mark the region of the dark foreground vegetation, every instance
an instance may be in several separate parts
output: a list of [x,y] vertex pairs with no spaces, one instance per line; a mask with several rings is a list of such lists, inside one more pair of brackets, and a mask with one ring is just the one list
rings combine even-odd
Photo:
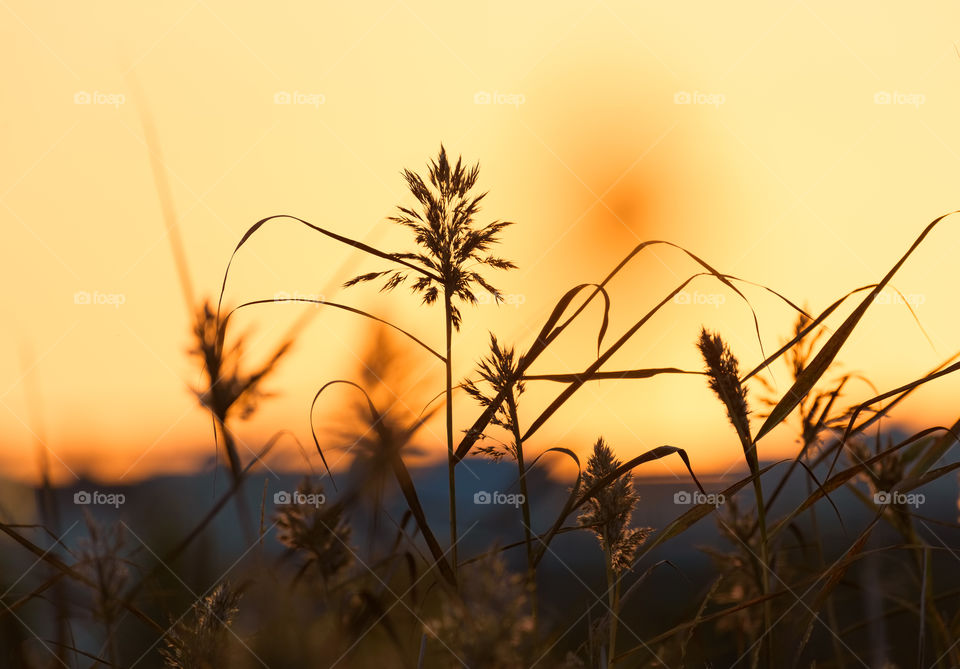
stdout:
[[[128,489],[54,489],[44,466],[33,514],[19,515],[15,504],[2,509],[4,609],[0,610],[0,665],[12,667],[492,667],[799,667],[960,666],[960,536],[956,523],[956,446],[960,420],[907,435],[891,428],[899,402],[919,388],[959,369],[956,355],[917,379],[852,406],[844,397],[853,375],[838,372],[836,360],[865,313],[940,219],[931,222],[880,282],[852,290],[816,314],[777,294],[797,314],[794,330],[754,369],[744,369],[720,332],[690,333],[703,361],[703,368],[608,369],[607,361],[693,282],[717,282],[745,302],[741,281],[678,246],[698,269],[622,333],[608,332],[609,284],[660,240],[635,246],[599,283],[574,286],[564,293],[530,342],[491,341],[468,379],[452,378],[452,342],[481,294],[500,301],[495,275],[515,267],[498,249],[508,221],[482,223],[478,171],[441,151],[424,175],[404,171],[411,197],[391,220],[411,231],[412,244],[403,251],[383,251],[291,215],[260,220],[243,235],[230,261],[268,224],[299,224],[382,262],[382,268],[347,281],[349,303],[295,298],[250,301],[230,310],[221,303],[230,278],[228,263],[218,303],[195,304],[194,355],[206,376],[197,398],[212,417],[216,443],[228,476],[159,480]],[[577,451],[538,443],[538,432],[586,382],[629,378],[639,385],[663,374],[687,374],[713,391],[731,432],[743,448],[742,476],[702,482],[684,449],[666,444],[625,460],[600,436]],[[272,309],[312,302],[370,320],[379,329],[356,378],[331,380],[318,388],[307,414],[314,443],[305,446],[283,431],[250,453],[232,428],[266,399],[265,383],[290,352],[295,333],[261,363],[252,363],[230,321],[238,309]],[[417,347],[442,362],[446,376],[436,398],[419,413],[399,408],[389,392],[402,355],[396,341]],[[428,309],[443,310],[443,332],[416,335],[359,307],[367,283],[385,291],[411,289]],[[572,323],[596,319],[598,356],[587,368],[542,375],[532,368]],[[350,471],[311,471],[293,481],[264,469],[265,459],[278,448],[314,449],[326,469],[331,451],[351,451]],[[409,467],[426,423],[442,423],[447,458],[440,470]],[[354,401],[349,428],[337,439],[322,437],[314,419],[320,403]],[[796,456],[776,463],[760,460],[764,438],[783,423],[796,433]],[[690,478],[685,483],[639,482],[645,464],[665,457],[681,462]],[[532,383],[561,389],[546,407],[527,407],[525,392]],[[543,475],[550,459],[568,459],[578,473],[561,484]],[[454,424],[454,402],[476,407],[473,424]],[[775,366],[792,377],[786,391],[767,381]]]

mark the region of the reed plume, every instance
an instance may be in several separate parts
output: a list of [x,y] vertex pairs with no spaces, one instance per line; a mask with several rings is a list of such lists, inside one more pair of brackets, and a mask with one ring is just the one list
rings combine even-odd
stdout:
[[[753,481],[760,535],[760,555],[758,568],[762,581],[762,593],[765,597],[770,591],[769,580],[770,560],[765,507],[756,445],[751,436],[749,421],[749,409],[746,397],[746,390],[740,381],[738,360],[719,334],[712,334],[703,328],[697,345],[705,361],[709,386],[725,406],[728,419],[738,435]],[[771,630],[771,610],[769,601],[764,601],[764,629]],[[769,634],[762,638],[768,664],[771,660],[772,644]]]
[[327,504],[322,485],[312,485],[308,478],[298,486],[296,495],[290,498],[291,503],[280,506],[275,518],[278,529],[278,540],[291,551],[301,556],[303,560],[298,577],[311,572],[317,573],[325,584],[346,569],[353,562],[353,555],[348,547],[351,536],[351,529],[344,516],[342,506],[337,504]]
[[531,647],[534,624],[529,613],[528,591],[521,576],[509,572],[502,558],[492,553],[474,564],[463,580],[459,597],[451,594],[438,617],[427,620],[424,631],[431,637],[440,641],[445,659],[441,666],[459,667],[464,666],[479,669],[520,669],[531,665],[528,656]]
[[[638,548],[643,544],[652,532],[651,528],[637,528],[629,526],[639,498],[633,487],[633,474],[628,471],[598,491],[586,501],[584,510],[578,517],[579,524],[590,529],[596,536],[604,553],[609,614],[609,645],[607,653],[608,660],[614,658],[620,605],[621,576],[631,568]],[[595,443],[583,477],[582,486],[587,489],[616,471],[622,463],[601,436]]]
[[[502,298],[500,291],[489,283],[474,267],[481,266],[504,270],[517,268],[513,263],[490,253],[490,247],[499,242],[499,232],[513,223],[497,220],[482,226],[476,224],[475,219],[486,193],[471,194],[479,176],[479,165],[464,166],[460,157],[454,165],[448,159],[445,148],[441,145],[438,157],[429,163],[427,180],[411,170],[404,170],[403,175],[409,190],[417,201],[417,207],[398,206],[398,213],[388,220],[412,230],[419,251],[391,254],[396,258],[422,268],[410,289],[421,296],[424,304],[432,304],[443,298],[445,312],[446,431],[448,455],[448,476],[451,556],[455,572],[458,565],[455,467],[457,460],[454,452],[453,431],[452,334],[461,327],[462,315],[455,301],[477,304],[476,288],[487,291],[498,304]],[[344,284],[348,287],[360,283],[380,279],[384,281],[381,290],[391,290],[406,282],[410,276],[407,270],[390,269],[356,276]]]
[[164,637],[165,647],[159,650],[168,668],[172,669],[216,669],[227,665],[225,658],[225,641],[226,635],[239,609],[240,591],[231,588],[229,584],[221,583],[216,586],[212,593],[194,603],[187,615],[181,618]]

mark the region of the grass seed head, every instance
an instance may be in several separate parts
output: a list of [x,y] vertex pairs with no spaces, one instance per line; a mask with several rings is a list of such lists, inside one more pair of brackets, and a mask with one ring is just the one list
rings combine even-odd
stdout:
[[[519,669],[530,665],[526,658],[532,639],[533,621],[530,615],[529,594],[522,575],[509,572],[502,558],[496,554],[492,554],[477,562],[462,578],[459,599],[452,595],[437,618],[427,620],[424,630],[448,648],[449,666],[465,666],[487,669]],[[456,657],[450,656],[450,650]]]
[[[479,361],[477,372],[478,380],[467,379],[462,385],[465,392],[481,406],[486,408],[492,405],[496,397],[503,391],[509,388],[514,401],[525,391],[524,383],[516,378],[516,373],[518,361],[514,349],[501,346],[495,336],[491,332],[490,339],[490,353]],[[517,458],[517,444],[511,443],[500,446],[487,444],[476,447],[476,451],[498,460],[507,454]],[[493,424],[503,428],[512,434],[514,429],[512,418],[506,402],[501,402],[490,421]]]
[[79,541],[78,558],[78,570],[88,576],[96,585],[93,610],[95,618],[110,625],[122,614],[122,596],[130,575],[127,560],[121,555],[125,545],[122,527],[118,524],[104,528],[89,515],[86,520],[90,537]]
[[[633,488],[631,472],[627,472],[600,490],[585,503],[585,509],[578,518],[580,525],[591,528],[604,550],[609,552],[613,568],[618,574],[630,568],[637,550],[652,532],[651,528],[630,528],[631,517],[640,498]],[[595,444],[583,477],[583,487],[588,488],[613,472],[622,464],[603,439],[599,438]]]
[[[291,503],[281,506],[276,516],[278,539],[282,544],[305,558],[303,572],[316,571],[326,583],[343,571],[353,562],[353,554],[348,547],[351,536],[351,529],[343,515],[343,507],[338,504]],[[324,499],[323,486],[315,486],[306,478],[298,488],[298,498],[306,501]]]
[[221,582],[212,593],[194,603],[189,613],[176,623],[164,638],[165,648],[160,649],[167,667],[174,669],[214,669],[225,665],[223,648],[226,635],[239,609],[240,592]]
[[[503,295],[474,268],[481,266],[504,270],[517,268],[513,263],[490,253],[491,247],[499,242],[499,234],[510,222],[496,221],[480,226],[475,220],[486,193],[471,195],[479,174],[479,164],[467,168],[458,157],[455,164],[451,163],[442,144],[438,157],[429,163],[427,179],[409,170],[404,170],[403,175],[409,190],[418,203],[413,207],[398,206],[398,213],[389,220],[410,229],[419,248],[416,252],[396,253],[392,256],[422,267],[423,273],[405,269],[380,271],[355,276],[344,284],[348,287],[362,282],[383,279],[381,290],[389,291],[410,280],[412,292],[421,295],[424,304],[432,304],[447,293],[453,298],[472,304],[477,302],[476,287],[487,292],[499,303]],[[451,322],[458,330],[462,319],[459,309],[451,303]]]
[[698,343],[698,347],[704,359],[710,387],[725,406],[729,420],[737,432],[746,452],[751,450],[750,428],[748,419],[749,411],[746,396],[746,390],[740,382],[738,361],[727,345],[718,334],[712,334],[703,328]]
[[253,371],[244,370],[245,357],[244,336],[237,337],[230,347],[224,346],[227,320],[218,321],[217,314],[209,302],[204,302],[197,313],[193,331],[195,343],[189,353],[201,359],[207,380],[207,387],[198,396],[202,404],[222,423],[236,412],[243,419],[249,418],[255,411],[260,400],[270,395],[262,389],[263,381],[274,372],[281,359],[289,352],[293,342],[289,340],[282,343],[260,367]]

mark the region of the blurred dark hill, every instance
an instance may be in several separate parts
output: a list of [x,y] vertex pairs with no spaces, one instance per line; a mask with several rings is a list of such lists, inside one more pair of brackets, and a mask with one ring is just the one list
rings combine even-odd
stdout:
[[[303,475],[259,473],[245,483],[244,494],[257,528],[263,510],[264,542],[247,545],[231,500],[183,554],[168,566],[159,561],[190,532],[229,489],[230,479],[223,471],[184,476],[157,477],[131,486],[104,486],[88,481],[53,490],[60,515],[62,543],[72,548],[87,531],[85,512],[102,525],[121,522],[136,575],[156,567],[166,586],[152,594],[167,607],[188,606],[194,592],[204,592],[224,576],[240,581],[246,568],[273,570],[278,588],[286,587],[292,577],[282,561],[283,551],[273,531],[274,495],[295,490]],[[628,584],[658,561],[669,560],[642,584],[638,597],[624,610],[623,623],[639,637],[648,637],[669,628],[695,611],[710,584],[712,560],[701,548],[733,549],[721,536],[713,513],[685,533],[655,549],[638,564]],[[502,546],[522,540],[521,511],[510,504],[475,503],[475,494],[518,494],[515,463],[468,459],[459,467],[458,485],[462,560],[467,560],[497,544]],[[603,557],[594,537],[583,530],[558,535],[550,546],[539,575],[543,615],[555,628],[568,626],[571,611],[586,611],[604,589]],[[833,561],[873,518],[875,513],[845,488],[830,494],[843,522],[828,502],[821,500],[815,507],[826,561]],[[361,560],[392,543],[406,507],[392,480],[388,480],[382,503],[385,513],[377,527],[372,526],[371,501],[365,498],[351,512],[353,550]],[[932,544],[960,548],[960,529],[956,527],[958,490],[956,477],[944,477],[917,490],[926,497],[916,510]],[[636,478],[635,483],[641,498],[634,523],[660,530],[691,507],[675,502],[677,494],[696,490],[689,478]],[[422,504],[441,544],[446,545],[447,474],[445,464],[411,470]],[[0,551],[3,585],[12,600],[35,587],[45,567],[36,566],[37,559],[4,537]],[[546,532],[568,495],[569,486],[534,469],[530,475],[534,530]],[[7,523],[37,523],[23,517],[37,492],[19,483],[0,483],[0,512]],[[813,559],[814,532],[806,512],[782,538],[782,548],[801,562]],[[799,505],[809,492],[805,473],[798,469],[770,511],[775,519]],[[960,587],[960,571],[947,551],[933,557],[947,576],[938,576],[937,588]],[[869,584],[852,584],[846,600],[851,608],[867,609]],[[873,533],[867,547],[903,543],[884,522]],[[703,482],[708,492],[717,493],[743,476],[739,471]],[[51,537],[41,529],[23,529],[26,536],[45,549],[51,546]],[[507,550],[510,565],[519,572],[524,567],[523,548]],[[779,464],[764,479],[765,489],[772,490],[788,463]],[[359,481],[350,471],[337,475],[338,490],[348,490]],[[735,497],[742,510],[753,508],[749,485]],[[885,562],[875,569],[873,578],[884,578],[898,569]],[[116,504],[74,504],[75,496],[84,495]],[[588,618],[584,616],[577,624],[580,628],[569,638],[582,638]],[[329,503],[338,498],[328,480],[323,480]],[[885,631],[893,639],[898,630]],[[823,481],[824,467],[816,475]]]

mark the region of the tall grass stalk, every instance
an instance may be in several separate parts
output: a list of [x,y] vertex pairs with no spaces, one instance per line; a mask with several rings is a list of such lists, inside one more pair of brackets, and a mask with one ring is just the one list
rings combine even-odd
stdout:
[[[495,221],[482,226],[476,225],[475,219],[486,193],[471,194],[479,176],[479,165],[466,167],[459,157],[454,165],[449,159],[442,144],[438,156],[428,164],[427,180],[409,169],[402,172],[409,190],[419,205],[415,208],[401,206],[390,220],[413,231],[419,252],[392,254],[391,259],[402,261],[408,267],[419,270],[411,286],[413,292],[421,295],[423,303],[432,304],[442,298],[444,306],[445,351],[446,438],[448,455],[448,480],[451,557],[454,569],[458,563],[458,544],[455,467],[458,461],[454,449],[452,361],[453,332],[460,329],[463,316],[454,300],[476,305],[475,285],[486,291],[499,303],[502,299],[502,294],[472,267],[483,266],[505,270],[517,267],[512,263],[489,253],[490,247],[499,241],[499,233],[512,223]],[[384,280],[381,290],[392,290],[412,277],[408,268],[362,274],[348,281],[345,286],[378,279]]]
[[613,667],[613,659],[616,655],[616,643],[620,609],[621,583],[622,575],[632,566],[637,550],[650,534],[650,528],[630,528],[631,517],[640,498],[633,488],[632,473],[628,471],[610,481],[610,477],[616,475],[622,464],[603,439],[599,438],[595,443],[583,477],[584,486],[589,490],[601,482],[607,482],[587,499],[585,509],[578,519],[581,526],[590,528],[597,538],[604,553],[608,615],[608,658],[607,667]]
[[[769,574],[771,567],[768,553],[769,549],[766,514],[756,443],[750,435],[749,410],[746,398],[746,390],[740,381],[738,361],[721,337],[702,328],[698,346],[705,362],[709,386],[725,406],[728,419],[738,435],[753,481],[754,494],[756,499],[761,554],[760,565],[762,595],[766,597],[770,592]],[[766,656],[767,666],[771,666],[773,645],[772,636],[772,619],[770,602],[766,599],[763,606],[765,634],[763,638],[762,651]]]
[[453,318],[452,303],[449,289],[445,282],[444,289],[445,319],[445,393],[446,397],[445,410],[445,427],[448,462],[449,527],[452,566],[456,577],[458,561],[458,543],[456,491],[456,461],[454,453],[453,436],[453,394],[452,371],[452,338]]
[[527,470],[523,450],[523,439],[519,421],[518,398],[525,390],[524,382],[520,378],[515,350],[501,345],[492,333],[490,339],[490,353],[480,361],[478,375],[489,387],[492,394],[487,394],[472,381],[468,380],[463,385],[464,391],[484,407],[490,407],[502,393],[506,400],[501,403],[491,419],[492,423],[506,429],[514,441],[505,447],[486,445],[479,446],[476,451],[498,461],[509,453],[517,463],[519,485],[522,497],[521,506],[526,554],[528,587],[531,593],[532,612],[535,628],[538,614],[536,593],[536,565],[533,539],[530,498],[527,481]]

